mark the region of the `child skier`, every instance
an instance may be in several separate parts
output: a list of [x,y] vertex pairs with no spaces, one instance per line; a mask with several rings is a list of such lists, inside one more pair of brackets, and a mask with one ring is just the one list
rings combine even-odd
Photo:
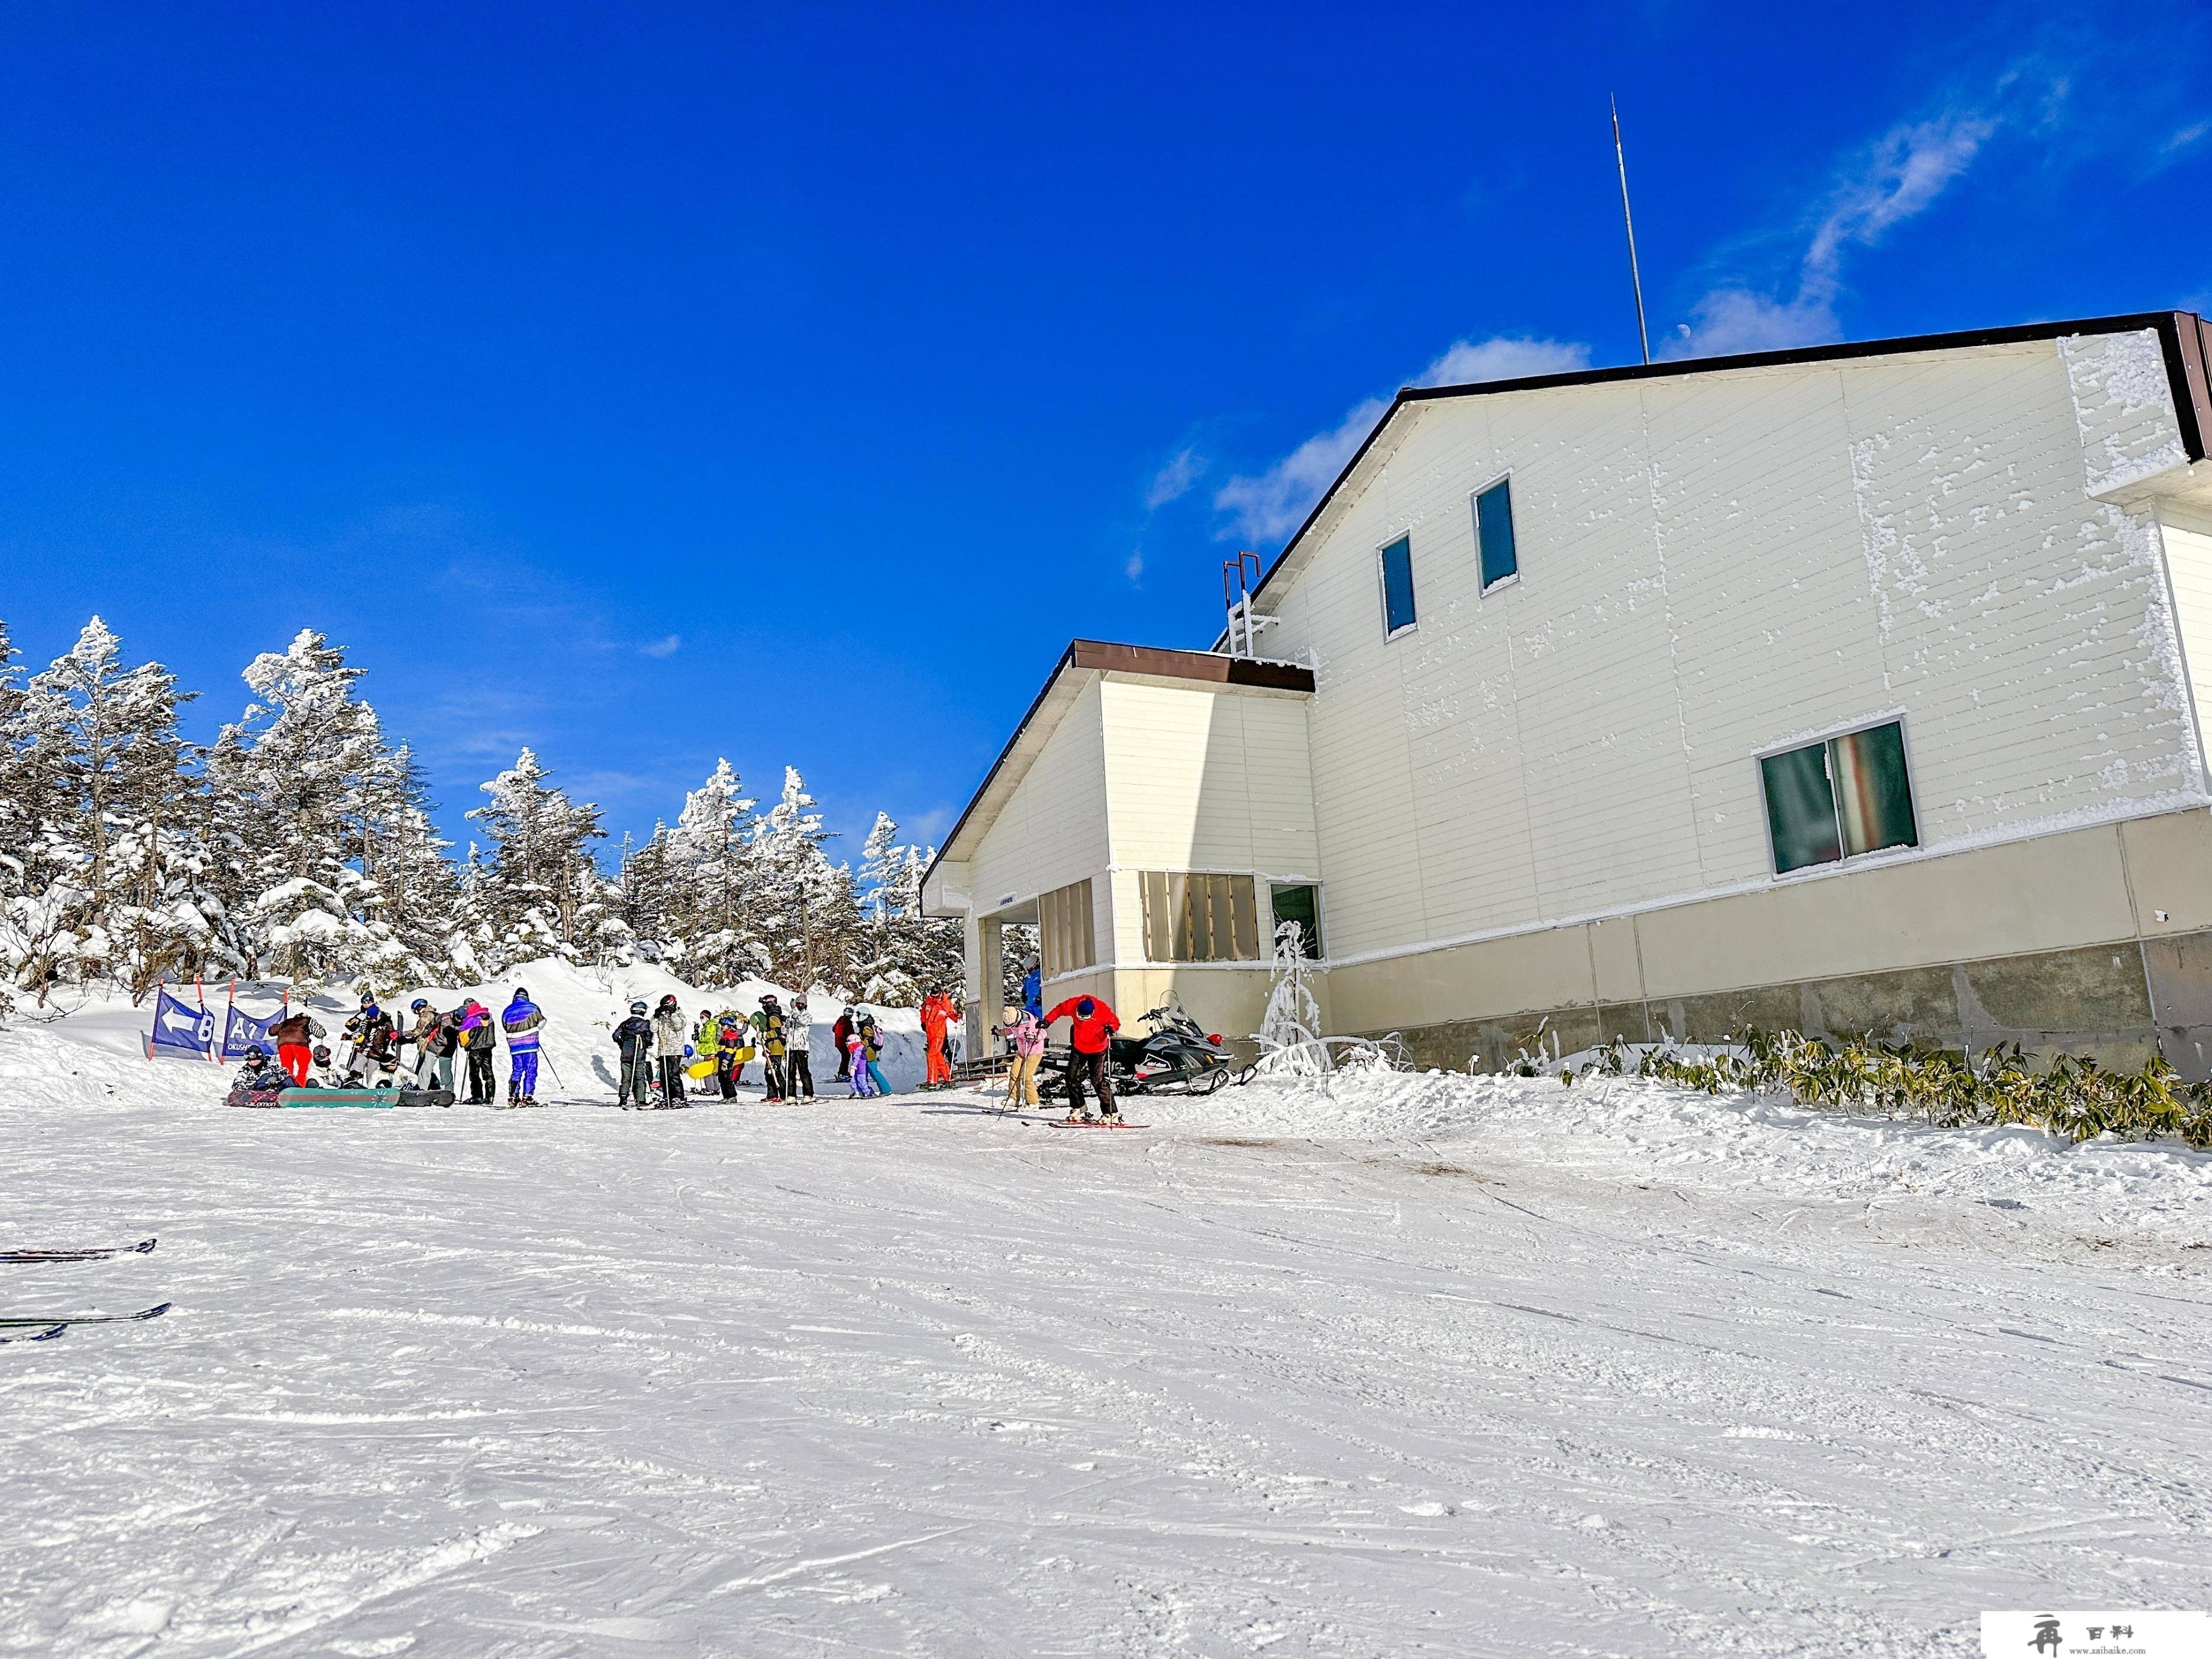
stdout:
[[860,1043],[855,1065],[864,1065],[872,1086],[872,1092],[888,1097],[892,1092],[878,1064],[884,1048],[881,1032],[872,1015],[864,1010],[859,1014],[855,1034]]
[[857,1027],[848,1024],[847,1034],[843,1039],[844,1068],[841,1074],[847,1079],[852,1097],[855,1098],[872,1097],[875,1092],[870,1079],[863,1034]]
[[995,1031],[1008,1041],[1012,1052],[1006,1108],[1042,1105],[1036,1078],[1046,1043],[1045,1030],[1028,1008],[1009,1008],[1005,1011],[1011,1022]]
[[786,1040],[787,1053],[787,1079],[790,1098],[795,1102],[802,1097],[811,1102],[816,1097],[811,1070],[811,1023],[805,995],[795,995],[792,1010],[786,1017]]
[[510,1003],[502,1013],[501,1022],[507,1037],[511,1062],[508,1105],[537,1106],[534,1091],[539,1057],[539,1029],[544,1022],[541,1011],[530,1000],[526,988],[517,987]]
[[649,1106],[654,1044],[654,1028],[647,1015],[647,1004],[641,1000],[629,1004],[629,1017],[615,1028],[613,1036],[622,1059],[617,1103]]
[[854,1029],[854,1010],[850,1006],[843,1007],[831,1030],[833,1044],[838,1054],[838,1069],[836,1080],[851,1080],[850,1041]]

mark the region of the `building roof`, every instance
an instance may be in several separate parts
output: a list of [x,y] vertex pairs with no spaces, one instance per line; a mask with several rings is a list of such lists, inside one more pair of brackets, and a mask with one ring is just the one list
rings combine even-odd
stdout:
[[1253,593],[1255,599],[1287,566],[1352,482],[1379,465],[1423,405],[1444,400],[1632,380],[1674,379],[1705,374],[2019,343],[2086,335],[2154,331],[2160,340],[2186,457],[2191,462],[2206,459],[2212,441],[2212,325],[2192,312],[2153,312],[1644,364],[1503,380],[1429,387],[1404,387],[1261,577]]
[[1194,687],[1300,695],[1314,691],[1313,671],[1296,664],[1234,657],[1207,652],[1168,649],[1078,639],[1070,642],[923,875],[924,890],[941,864],[956,860],[964,836],[972,827],[986,827],[1004,799],[1012,794],[1090,674],[1180,683]]

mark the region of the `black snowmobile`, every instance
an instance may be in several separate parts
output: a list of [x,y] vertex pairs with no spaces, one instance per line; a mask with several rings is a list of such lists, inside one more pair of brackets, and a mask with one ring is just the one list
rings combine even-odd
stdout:
[[[1139,1022],[1151,1028],[1146,1035],[1133,1037],[1116,1035],[1109,1038],[1109,1072],[1116,1096],[1176,1093],[1211,1094],[1230,1080],[1236,1063],[1220,1033],[1208,1033],[1179,1006],[1170,1003],[1147,1012]],[[1041,1093],[1066,1098],[1070,1049],[1048,1049],[1040,1069],[1049,1075],[1042,1081]]]

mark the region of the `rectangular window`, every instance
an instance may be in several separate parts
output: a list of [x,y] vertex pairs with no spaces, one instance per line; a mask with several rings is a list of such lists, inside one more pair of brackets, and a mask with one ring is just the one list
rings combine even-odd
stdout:
[[1893,847],[1917,845],[1917,825],[1899,722],[1893,722],[1764,758],[1760,763],[1776,872],[1780,873]]
[[1277,930],[1285,922],[1296,923],[1299,929],[1303,956],[1318,961],[1323,954],[1319,920],[1318,890],[1315,885],[1304,884],[1278,884],[1272,885],[1272,907],[1273,921]]
[[1146,872],[1140,874],[1147,959],[1156,962],[1261,961],[1254,878],[1249,876]]
[[1518,573],[1509,479],[1502,479],[1475,495],[1474,507],[1482,586],[1486,589]]
[[1394,637],[1415,625],[1416,617],[1409,537],[1402,537],[1379,550],[1379,559],[1386,624],[1386,637]]
[[1091,882],[1087,878],[1038,896],[1039,947],[1042,975],[1045,980],[1096,963]]

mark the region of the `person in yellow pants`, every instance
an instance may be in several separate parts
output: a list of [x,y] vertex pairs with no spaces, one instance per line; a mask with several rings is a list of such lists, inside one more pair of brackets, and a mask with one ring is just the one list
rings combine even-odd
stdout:
[[1007,1109],[1023,1105],[1037,1106],[1042,1105],[1037,1082],[1038,1072],[1045,1046],[1045,1032],[1033,1015],[1024,1008],[1018,1013],[1011,1006],[1005,1011],[1010,1023],[994,1030],[1008,1040],[1012,1051],[1006,1103]]

